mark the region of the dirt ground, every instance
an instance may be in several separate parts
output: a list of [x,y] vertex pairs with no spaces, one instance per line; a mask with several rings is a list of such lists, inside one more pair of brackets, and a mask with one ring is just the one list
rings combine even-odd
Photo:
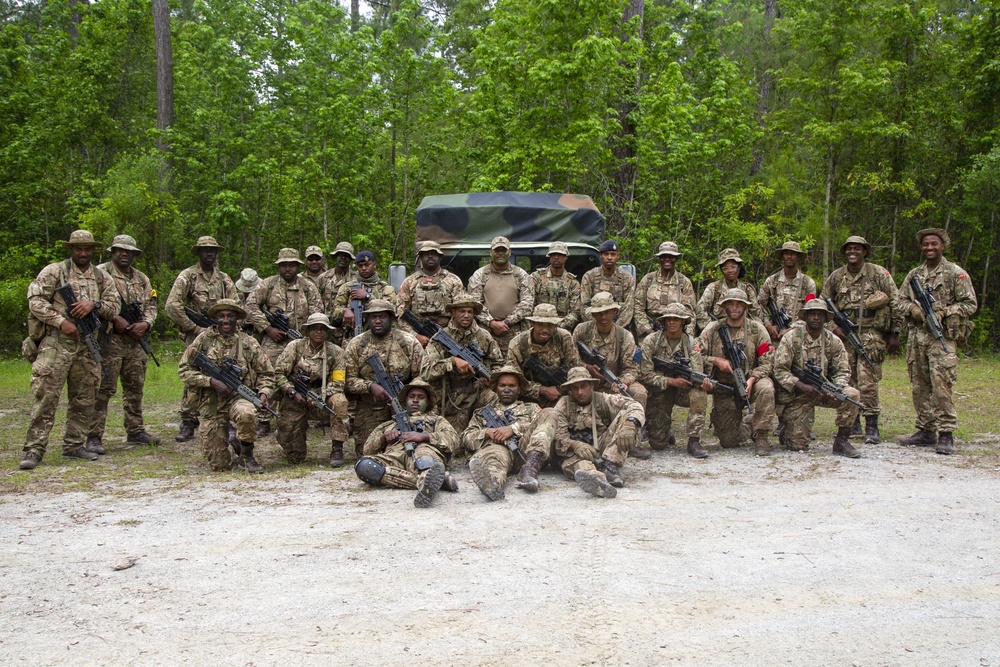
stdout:
[[[491,504],[477,491],[464,465],[455,465],[462,491],[440,496],[429,511],[412,508],[413,492],[366,488],[349,469],[317,471],[293,479],[225,477],[179,486],[166,479],[147,480],[90,493],[10,494],[0,497],[4,557],[0,566],[1,664],[97,664],[354,665],[414,663],[430,665],[1000,665],[999,468],[969,467],[961,454],[949,458],[890,444],[864,447],[865,459],[830,457],[827,444],[816,443],[812,452],[755,459],[744,450],[719,452],[700,462],[672,450],[626,466],[627,486],[614,501],[591,498],[552,471],[543,474],[541,492],[530,496],[508,484],[506,501]],[[138,558],[133,568],[117,571],[112,568],[121,556]]]

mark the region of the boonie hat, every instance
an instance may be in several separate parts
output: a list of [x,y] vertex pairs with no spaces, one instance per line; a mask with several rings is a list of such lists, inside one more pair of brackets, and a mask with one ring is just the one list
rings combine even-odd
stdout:
[[674,318],[683,320],[685,323],[689,323],[692,319],[692,317],[686,308],[680,303],[675,302],[668,305],[663,313],[657,317],[658,322],[668,318]]
[[928,228],[920,230],[916,234],[916,239],[918,244],[922,244],[923,238],[928,235],[935,235],[941,238],[943,245],[947,248],[951,244],[949,232],[942,228]]
[[865,249],[865,257],[871,252],[872,248],[871,244],[867,242],[865,238],[860,236],[849,236],[841,246],[841,254],[845,254],[847,245],[852,244],[857,244],[862,245]]
[[548,323],[558,325],[562,320],[556,308],[553,304],[539,304],[534,309],[533,313],[526,318],[529,322]]
[[296,263],[300,265],[305,263],[299,258],[299,254],[297,250],[293,248],[283,248],[279,250],[278,259],[273,263],[277,265],[285,263]]
[[667,241],[660,244],[657,252],[657,256],[670,255],[677,257],[681,257],[682,255],[676,243],[672,241]]
[[608,292],[600,292],[595,294],[591,301],[591,306],[587,308],[587,314],[593,315],[605,311],[620,309],[619,304],[615,301],[613,296]]
[[198,255],[198,248],[215,248],[222,252],[225,248],[218,243],[214,237],[210,236],[200,236],[195,244],[191,247],[192,254]]
[[210,307],[207,314],[211,317],[213,317],[219,312],[225,310],[235,311],[240,319],[245,318],[247,314],[246,311],[240,303],[231,299],[221,299]]
[[323,313],[311,313],[306,321],[299,329],[301,333],[306,334],[308,328],[316,325],[320,325],[333,332],[334,328],[330,323],[328,316]]
[[810,311],[819,310],[825,312],[825,320],[828,322],[832,320],[834,316],[827,306],[824,300],[819,298],[814,298],[809,300],[808,300],[800,310],[797,318],[804,321],[806,312]]
[[730,301],[735,301],[743,303],[749,306],[751,303],[748,298],[746,292],[740,288],[732,288],[727,289],[719,303],[723,304]]
[[363,312],[364,317],[376,312],[387,312],[395,316],[395,311],[393,305],[388,300],[382,299],[371,299],[367,307]]
[[261,280],[256,270],[252,268],[244,268],[241,272],[240,277],[235,283],[236,288],[240,291],[246,293],[252,292],[260,284]]
[[101,248],[101,244],[96,241],[92,233],[86,230],[76,230],[71,233],[68,241],[62,241],[63,248],[67,248],[74,245],[83,246],[91,246],[99,250]]
[[355,259],[355,254],[353,245],[350,243],[345,241],[338,243],[333,251],[329,255],[334,256],[340,253],[344,253],[348,255],[352,260]]
[[588,370],[584,367],[574,367],[569,370],[567,381],[560,385],[560,388],[564,389],[568,389],[570,386],[584,382],[598,383],[599,380],[591,376]]

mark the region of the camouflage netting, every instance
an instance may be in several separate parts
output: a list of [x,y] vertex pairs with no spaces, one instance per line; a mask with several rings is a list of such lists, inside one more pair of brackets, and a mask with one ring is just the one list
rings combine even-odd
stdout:
[[548,242],[557,241],[587,243],[596,246],[603,241],[604,218],[589,196],[569,194],[497,192],[426,196],[417,209],[416,244],[426,241],[436,241],[440,243],[488,243],[497,236],[505,236],[512,242]]

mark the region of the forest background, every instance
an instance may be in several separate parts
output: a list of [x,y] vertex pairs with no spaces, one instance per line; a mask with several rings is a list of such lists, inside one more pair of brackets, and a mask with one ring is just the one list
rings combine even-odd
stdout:
[[427,194],[498,190],[574,192],[592,196],[640,274],[654,267],[656,246],[674,239],[685,253],[680,268],[697,283],[714,276],[715,253],[729,245],[740,249],[755,281],[778,268],[772,250],[784,240],[795,239],[810,249],[808,272],[819,280],[840,264],[839,246],[849,234],[863,234],[875,247],[870,260],[887,267],[898,281],[920,260],[913,233],[928,225],[948,228],[954,242],[947,255],[970,272],[980,298],[973,348],[1000,348],[1000,323],[995,323],[1000,272],[990,268],[1000,243],[997,221],[1000,175],[1000,3],[953,0],[660,0],[377,0],[366,10],[315,0],[0,0],[0,346],[16,350],[23,333],[26,285],[46,263],[66,256],[59,243],[75,228],[88,228],[107,245],[116,233],[131,233],[145,251],[138,264],[164,298],[178,271],[194,262],[189,249],[197,235],[214,234],[225,247],[220,266],[231,274],[252,265],[268,276],[279,247],[333,246],[339,239],[376,251],[383,269],[391,261],[413,262],[414,209]]

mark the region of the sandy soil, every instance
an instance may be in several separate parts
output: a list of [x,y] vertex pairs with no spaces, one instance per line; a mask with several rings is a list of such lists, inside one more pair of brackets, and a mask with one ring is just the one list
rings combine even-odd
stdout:
[[[313,472],[297,479],[219,477],[181,487],[161,479],[95,493],[17,494],[0,498],[4,558],[0,564],[0,663],[4,664],[489,665],[1000,665],[999,470],[965,467],[963,456],[945,457],[890,445],[864,448],[866,457],[855,462],[829,456],[826,443],[810,454],[781,453],[765,461],[743,451],[718,452],[701,462],[671,451],[625,467],[628,486],[613,500],[594,499],[551,471],[544,474],[542,491],[530,496],[508,485],[508,500],[490,504],[476,489],[465,467],[456,465],[462,492],[441,495],[430,510],[413,509],[411,492],[365,488],[349,469]],[[122,556],[138,557],[134,567],[115,572],[113,565]]]

